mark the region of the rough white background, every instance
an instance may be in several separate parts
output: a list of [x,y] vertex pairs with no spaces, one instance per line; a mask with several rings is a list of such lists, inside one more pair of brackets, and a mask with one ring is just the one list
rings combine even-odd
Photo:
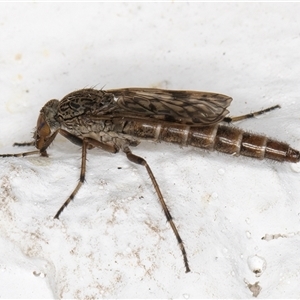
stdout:
[[[147,159],[156,176],[186,247],[192,273],[186,274],[176,240],[166,220],[145,169],[129,162],[123,154],[112,155],[95,150],[89,152],[86,183],[76,198],[62,214],[60,220],[53,220],[54,215],[76,185],[80,169],[80,149],[59,136],[49,151],[50,157],[2,158],[0,165],[0,298],[137,298],[251,298],[252,293],[247,285],[257,282],[262,289],[258,298],[282,298],[299,297],[300,289],[300,203],[299,166],[232,157],[190,148],[181,149],[174,145],[143,143],[133,152]],[[27,151],[11,147],[13,141],[30,141],[40,108],[51,98],[60,99],[68,93],[84,87],[117,88],[134,86],[213,91],[232,96],[231,115],[238,115],[281,103],[282,109],[237,125],[252,131],[262,133],[288,142],[300,150],[300,89],[300,24],[298,3],[171,3],[0,3],[0,153]],[[260,278],[252,272],[261,269]]]

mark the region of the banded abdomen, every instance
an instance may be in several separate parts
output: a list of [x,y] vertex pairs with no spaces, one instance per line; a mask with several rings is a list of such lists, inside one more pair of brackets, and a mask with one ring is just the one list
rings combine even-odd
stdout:
[[231,126],[217,124],[212,126],[198,127],[182,125],[175,125],[161,124],[154,122],[139,122],[131,121],[125,123],[123,128],[122,133],[134,136],[143,139],[148,139],[160,142],[161,141],[178,144],[182,146],[192,146],[212,151],[215,150],[224,153],[237,156],[241,155],[254,158],[262,159],[266,158],[282,162],[291,162],[295,163],[300,161],[300,152],[292,148],[286,143],[280,142],[262,135],[246,132],[241,129]]

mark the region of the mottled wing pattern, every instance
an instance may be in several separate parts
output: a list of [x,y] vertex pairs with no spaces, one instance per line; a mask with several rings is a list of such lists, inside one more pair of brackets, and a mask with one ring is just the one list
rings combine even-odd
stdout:
[[205,126],[215,124],[223,120],[228,113],[227,107],[231,104],[232,98],[221,94],[193,91],[183,91],[167,90],[147,88],[130,88],[126,89],[107,90],[106,92],[114,95],[117,104],[111,114],[115,117],[123,115],[126,120],[126,116],[133,116],[133,118],[152,118],[169,122],[173,122],[198,126]]

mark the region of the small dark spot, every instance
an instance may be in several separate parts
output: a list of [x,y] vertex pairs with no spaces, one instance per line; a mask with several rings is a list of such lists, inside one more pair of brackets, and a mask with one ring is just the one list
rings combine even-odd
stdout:
[[173,116],[165,115],[164,118],[165,121],[170,122],[175,122],[176,120]]
[[73,101],[69,103],[70,107],[76,110],[80,108],[81,105],[77,103],[74,101]]
[[156,106],[151,103],[150,102],[149,107],[152,112],[156,112]]

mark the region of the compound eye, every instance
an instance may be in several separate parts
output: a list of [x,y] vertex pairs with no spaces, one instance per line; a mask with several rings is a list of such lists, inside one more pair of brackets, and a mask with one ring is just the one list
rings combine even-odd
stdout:
[[49,126],[45,120],[42,114],[40,114],[37,122],[36,141],[36,147],[37,149],[41,149],[44,145],[47,138],[51,133],[50,127]]

